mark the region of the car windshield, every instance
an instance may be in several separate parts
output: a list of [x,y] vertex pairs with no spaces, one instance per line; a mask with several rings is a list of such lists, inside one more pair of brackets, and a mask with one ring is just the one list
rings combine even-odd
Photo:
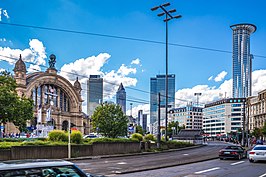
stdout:
[[39,168],[23,169],[18,169],[10,170],[0,171],[0,177],[86,177],[74,166],[60,166],[56,167],[43,167]]
[[255,147],[254,150],[266,150],[266,147]]
[[235,146],[228,146],[224,149],[232,149],[237,150],[241,150],[241,147]]

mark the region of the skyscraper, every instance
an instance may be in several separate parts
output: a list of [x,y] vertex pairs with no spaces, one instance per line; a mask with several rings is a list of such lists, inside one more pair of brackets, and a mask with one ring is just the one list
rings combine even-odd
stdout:
[[241,24],[237,24],[230,26],[233,31],[233,82],[232,93],[233,98],[244,98],[250,96],[252,92],[251,88],[252,84],[252,76],[251,78],[252,70],[252,63],[253,55],[250,54],[250,34],[254,33],[256,30],[256,26],[252,24],[248,24],[245,23]]
[[99,75],[90,75],[89,80],[87,82],[87,112],[90,117],[93,113],[96,107],[101,103],[102,103],[103,99],[103,79],[99,77],[101,76]]
[[[161,119],[164,120],[165,118],[165,107],[166,103],[165,90],[165,75],[158,75],[154,78],[151,78],[150,81],[150,124],[152,124],[156,122],[157,121],[158,113],[158,93],[162,94],[161,95],[160,101],[161,115]],[[168,108],[174,108],[175,102],[175,75],[173,74],[169,75],[168,76]]]
[[124,88],[122,83],[121,83],[116,93],[116,104],[121,106],[123,113],[126,114],[126,95],[125,88]]

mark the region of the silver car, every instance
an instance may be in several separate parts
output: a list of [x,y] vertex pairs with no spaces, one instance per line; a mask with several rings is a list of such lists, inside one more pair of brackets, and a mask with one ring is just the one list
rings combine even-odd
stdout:
[[86,177],[95,176],[93,175],[87,174],[85,173],[81,170],[74,164],[70,162],[62,160],[58,160],[36,159],[31,159],[29,160],[18,160],[6,161],[0,162],[0,177],[13,177],[17,176],[22,177]]
[[266,145],[256,145],[249,153],[249,157],[248,157],[250,162],[253,162],[261,160],[266,160]]

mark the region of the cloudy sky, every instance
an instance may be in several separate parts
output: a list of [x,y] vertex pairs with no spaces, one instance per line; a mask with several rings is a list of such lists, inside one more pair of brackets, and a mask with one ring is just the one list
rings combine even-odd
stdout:
[[[7,70],[12,71],[15,62],[21,53],[23,59],[27,64],[28,72],[43,71],[47,68],[49,55],[54,53],[57,58],[56,67],[60,74],[73,83],[78,75],[83,89],[82,95],[84,100],[83,109],[86,113],[86,87],[85,83],[90,74],[100,74],[104,79],[104,100],[115,101],[114,97],[118,86],[122,81],[127,93],[127,114],[131,114],[130,103],[132,103],[132,114],[135,115],[139,109],[143,109],[145,113],[149,113],[149,102],[150,78],[165,73],[165,24],[162,17],[156,17],[160,11],[153,12],[149,9],[166,1],[158,0],[146,2],[140,0],[116,1],[81,0],[77,2],[65,0],[56,0],[51,2],[30,0],[18,1],[3,0],[0,5],[0,70]],[[200,105],[225,97],[231,97],[232,75],[232,32],[230,25],[241,23],[251,23],[257,25],[257,31],[251,35],[251,52],[254,56],[253,65],[253,95],[266,88],[266,55],[265,51],[266,31],[266,21],[264,17],[264,10],[266,3],[262,0],[258,0],[254,3],[245,3],[241,0],[232,1],[228,0],[221,1],[205,0],[178,1],[170,0],[171,8],[177,8],[176,15],[183,15],[180,19],[169,21],[169,73],[176,75],[176,106],[183,106],[190,102],[197,102],[194,93],[203,93],[199,98]]]

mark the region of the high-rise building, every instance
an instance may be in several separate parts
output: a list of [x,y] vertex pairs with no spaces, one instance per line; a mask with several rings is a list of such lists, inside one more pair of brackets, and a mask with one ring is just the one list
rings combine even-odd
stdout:
[[103,78],[100,77],[100,75],[90,75],[90,76],[87,82],[87,112],[88,116],[91,116],[93,113],[95,109],[99,104],[103,102]]
[[256,30],[256,26],[252,24],[248,24],[242,23],[244,24],[237,24],[230,26],[233,31],[233,82],[232,93],[233,98],[244,98],[250,96],[251,96],[252,92],[251,93],[252,79],[251,75],[252,73],[252,63],[253,55],[250,54],[250,34],[255,32]]
[[124,114],[126,114],[126,95],[125,88],[124,88],[122,83],[121,83],[116,93],[116,104],[121,106],[121,108]]
[[[160,107],[161,112],[160,116],[162,120],[165,120],[165,112],[166,98],[165,87],[166,75],[158,75],[154,78],[151,78],[150,81],[150,123],[151,125],[155,123],[157,121],[158,113],[158,94],[159,92],[161,96],[160,99]],[[169,76],[168,74],[168,110],[172,108],[174,108],[175,102],[175,76],[174,74],[170,74]],[[163,121],[160,122],[163,123]]]
[[137,125],[141,126],[144,131],[147,132],[147,114],[143,114],[143,110],[139,110],[138,113]]

